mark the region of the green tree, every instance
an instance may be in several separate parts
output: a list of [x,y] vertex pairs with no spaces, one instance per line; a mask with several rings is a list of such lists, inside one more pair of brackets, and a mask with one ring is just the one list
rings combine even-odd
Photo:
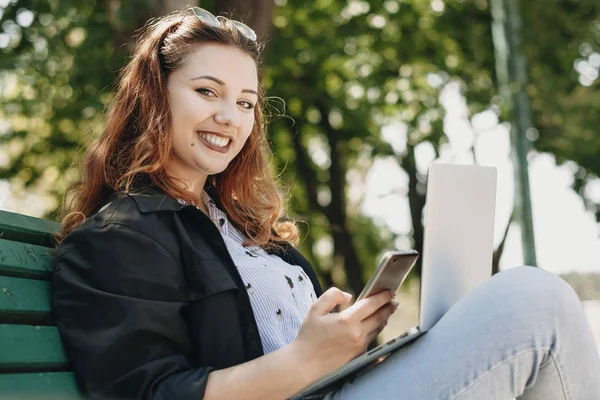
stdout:
[[[302,249],[320,270],[324,282],[359,291],[382,249],[393,246],[396,236],[359,212],[361,191],[356,186],[377,157],[392,157],[408,175],[413,247],[422,251],[425,178],[416,166],[415,149],[426,144],[438,154],[448,141],[443,122],[445,112],[438,97],[447,83],[458,82],[469,105],[469,117],[492,108],[506,121],[497,97],[489,4],[486,0],[375,0],[371,1],[317,0],[311,2],[230,0],[203,2],[203,7],[244,17],[264,37],[268,35],[264,80],[273,117],[270,134],[275,166],[291,198],[291,213],[300,223],[304,239]],[[83,144],[101,131],[103,109],[111,95],[113,79],[130,52],[130,35],[149,17],[170,11],[170,2],[112,1],[107,2],[15,0],[2,10],[0,25],[7,35],[0,36],[2,93],[1,117],[10,122],[1,126],[0,145],[10,153],[10,161],[0,172],[0,178],[10,179],[15,189],[45,183],[57,199],[78,172],[71,167]],[[524,50],[529,62],[529,86],[534,122],[539,132],[535,148],[555,154],[558,161],[573,160],[582,168],[577,181],[582,194],[585,182],[600,174],[598,122],[598,81],[581,83],[573,64],[592,66],[599,46],[598,6],[592,0],[549,2],[535,0],[523,2]],[[399,153],[381,136],[382,127],[399,120],[407,126],[407,149]],[[501,255],[502,246],[496,252],[495,263]],[[33,20],[28,23],[29,11],[33,11]]]

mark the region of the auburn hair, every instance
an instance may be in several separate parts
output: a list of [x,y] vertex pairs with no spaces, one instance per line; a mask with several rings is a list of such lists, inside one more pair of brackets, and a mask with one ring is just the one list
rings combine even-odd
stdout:
[[[203,23],[188,11],[178,11],[165,16],[149,20],[137,33],[135,48],[129,61],[119,73],[114,96],[108,107],[103,133],[89,145],[84,154],[81,167],[81,179],[67,188],[60,211],[61,232],[55,236],[58,243],[84,221],[89,214],[107,197],[114,193],[132,193],[134,179],[139,176],[149,178],[152,184],[168,196],[194,203],[202,201],[166,173],[166,164],[171,153],[171,116],[167,88],[167,78],[200,43],[215,43],[240,49],[254,59],[258,70],[262,45],[246,38],[234,28],[215,28]],[[222,208],[232,223],[249,237],[244,245],[257,245],[267,249],[287,242],[295,246],[298,242],[298,229],[294,221],[281,219],[283,206],[271,165],[272,154],[266,138],[266,124],[263,112],[265,96],[259,77],[259,97],[254,112],[255,122],[251,133],[242,149],[223,172],[209,177]]]

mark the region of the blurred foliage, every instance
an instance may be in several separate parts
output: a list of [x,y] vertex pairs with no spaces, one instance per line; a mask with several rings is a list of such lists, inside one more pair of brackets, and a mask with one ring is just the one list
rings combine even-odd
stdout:
[[0,171],[0,178],[10,178],[17,189],[34,185],[40,180],[55,181],[51,187],[54,195],[59,199],[67,185],[75,180],[78,171],[72,169],[72,163],[80,151],[80,146],[102,130],[102,111],[110,98],[112,82],[128,54],[127,49],[114,44],[119,32],[114,22],[122,26],[134,9],[105,10],[109,2],[72,1],[17,1],[4,8],[1,23],[4,33],[0,67],[2,102],[1,114],[8,120],[0,136],[0,145],[9,152],[10,160]]
[[534,124],[538,131],[533,133],[534,137],[540,136],[533,144],[538,151],[555,154],[558,164],[572,159],[579,166],[574,187],[584,199],[589,207],[595,210],[598,219],[600,222],[600,204],[594,203],[585,198],[585,185],[590,181],[600,176],[600,80],[597,75],[600,65],[600,3],[595,0],[566,0],[553,2],[533,1],[523,2],[523,17],[526,22],[524,33],[524,50],[529,63],[530,83],[528,90],[535,119]]
[[[443,124],[445,113],[438,96],[448,83],[458,83],[469,107],[468,119],[485,110],[493,110],[506,122],[497,90],[488,0],[378,0],[366,1],[318,0],[305,2],[276,0],[271,34],[266,47],[264,83],[269,95],[269,113],[274,115],[270,128],[271,145],[275,151],[275,165],[289,191],[291,216],[300,222],[303,235],[302,251],[320,268],[326,284],[337,284],[357,291],[383,249],[396,246],[398,236],[360,213],[360,190],[349,197],[350,182],[360,182],[377,157],[393,157],[410,178],[409,196],[414,229],[409,235],[414,247],[421,251],[425,177],[416,168],[414,148],[427,141],[437,155],[448,141]],[[9,161],[0,168],[0,179],[10,179],[16,190],[46,181],[57,200],[77,175],[71,163],[79,157],[82,145],[101,132],[103,111],[110,96],[114,78],[129,54],[131,33],[153,14],[148,1],[13,0],[0,11],[0,95],[0,146],[9,153]],[[573,161],[578,165],[575,188],[583,197],[586,183],[600,175],[600,93],[597,70],[600,66],[600,7],[597,0],[523,1],[524,51],[529,62],[531,103],[537,131],[532,133],[536,149],[554,154],[558,162]],[[382,138],[381,127],[399,121],[407,126],[407,150],[398,153]],[[587,201],[588,206],[600,211],[600,205]],[[215,1],[203,6],[214,11]]]

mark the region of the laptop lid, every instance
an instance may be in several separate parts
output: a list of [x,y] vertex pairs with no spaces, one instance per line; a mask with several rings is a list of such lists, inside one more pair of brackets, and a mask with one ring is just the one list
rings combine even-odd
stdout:
[[421,283],[419,329],[424,332],[430,329],[448,310],[452,305],[473,288],[491,276],[495,212],[497,175],[495,167],[434,163],[429,166],[426,198],[424,240]]

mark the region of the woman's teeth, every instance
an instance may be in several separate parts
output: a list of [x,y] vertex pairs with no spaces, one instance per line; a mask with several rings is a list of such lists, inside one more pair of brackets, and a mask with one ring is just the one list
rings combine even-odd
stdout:
[[213,145],[219,147],[225,147],[229,144],[229,139],[227,138],[223,138],[216,135],[208,134],[204,133],[200,133],[201,137]]

